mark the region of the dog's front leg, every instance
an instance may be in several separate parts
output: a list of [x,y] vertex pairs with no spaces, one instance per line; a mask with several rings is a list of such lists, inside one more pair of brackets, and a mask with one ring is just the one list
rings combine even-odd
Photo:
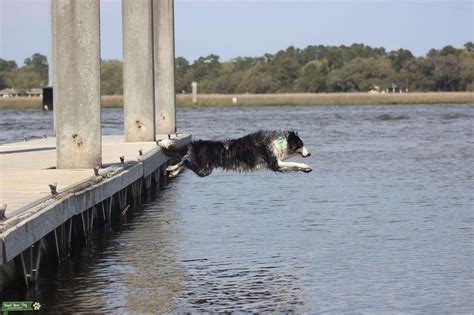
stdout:
[[308,173],[312,171],[312,169],[306,164],[302,163],[288,162],[284,162],[280,161],[278,162],[279,170],[283,172],[296,171],[300,171]]

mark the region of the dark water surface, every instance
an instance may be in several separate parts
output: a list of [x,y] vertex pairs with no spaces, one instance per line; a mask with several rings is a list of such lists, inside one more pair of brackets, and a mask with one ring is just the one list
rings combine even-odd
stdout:
[[[216,171],[210,177],[200,178],[188,171],[174,181],[149,205],[118,230],[95,233],[93,242],[61,267],[60,272],[42,272],[37,286],[25,292],[12,290],[3,297],[42,301],[46,311],[133,313],[160,313],[190,311],[289,311],[315,313],[382,312],[429,313],[474,313],[474,129],[474,105],[403,106],[292,107],[178,109],[178,126],[181,132],[192,133],[195,138],[220,138],[241,136],[258,129],[297,129],[313,155],[304,161],[312,166],[313,173],[277,174],[267,171],[241,175]],[[0,143],[31,136],[50,135],[52,115],[36,111],[8,111],[2,110]],[[122,110],[103,110],[104,134],[122,133]]]

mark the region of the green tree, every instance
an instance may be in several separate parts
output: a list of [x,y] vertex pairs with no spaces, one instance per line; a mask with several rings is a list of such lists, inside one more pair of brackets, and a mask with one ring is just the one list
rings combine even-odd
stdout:
[[190,93],[192,80],[191,80],[189,72],[190,70],[190,65],[188,61],[184,58],[182,57],[178,57],[175,61],[175,88],[177,93],[181,93],[182,91],[189,92]]
[[37,53],[35,53],[30,57],[25,59],[24,62],[24,66],[21,68],[25,68],[29,71],[32,71],[38,74],[40,78],[40,82],[38,86],[35,87],[42,87],[47,85],[48,81],[48,64],[47,57],[41,54]]
[[413,54],[408,50],[404,49],[398,49],[400,50],[392,51],[388,54],[388,58],[390,59],[392,66],[396,71],[400,71],[404,64],[408,61],[414,58]]
[[458,56],[462,51],[462,49],[457,49],[452,46],[452,45],[448,45],[444,47],[439,51],[439,55],[443,56],[454,55]]
[[342,68],[334,70],[329,74],[329,86],[332,91],[340,91],[344,92],[349,91],[368,91],[375,86],[378,86],[384,88],[389,86],[394,81],[395,73],[389,60],[380,58],[378,59],[374,59],[356,58]]
[[433,72],[435,67],[432,60],[421,57],[411,59],[405,63],[399,74],[399,79],[405,87],[409,88],[412,91],[424,91],[433,90],[435,85],[433,78]]
[[292,90],[293,85],[294,81],[298,78],[300,67],[299,61],[294,57],[297,53],[294,47],[290,46],[286,51],[279,51],[272,60],[270,64],[273,81],[272,84],[272,89],[277,92],[288,92]]
[[123,95],[123,62],[118,60],[103,60],[101,63],[101,95]]
[[344,58],[342,52],[338,48],[334,47],[329,47],[328,51],[327,52],[326,60],[328,61],[328,65],[330,69],[338,69],[344,66]]
[[460,75],[461,67],[458,56],[451,54],[446,55],[442,55],[431,58],[434,64],[433,79],[435,83],[434,89],[437,91],[454,91],[458,90],[460,82]]
[[238,86],[242,81],[246,71],[234,71],[236,72],[222,74],[222,75],[212,80],[204,82],[206,85],[204,89],[213,93],[236,93]]
[[273,89],[274,84],[273,82],[274,80],[271,74],[270,67],[265,60],[259,60],[255,66],[245,71],[242,75],[241,80],[236,88],[236,92],[243,93],[264,93],[275,92]]
[[305,48],[300,52],[299,56],[299,60],[300,64],[305,65],[312,61],[317,60],[321,60],[326,59],[327,51],[327,50],[326,46],[318,45],[320,46],[314,46],[310,45]]
[[41,86],[41,82],[42,82],[40,75],[36,72],[24,67],[22,67],[12,79],[11,82],[12,87],[22,92],[33,88],[37,88]]
[[218,76],[220,71],[221,65],[219,61],[219,56],[212,54],[205,57],[201,57],[196,60],[192,65],[191,70],[192,68],[192,74],[191,76],[193,81],[197,81],[198,83],[202,83],[202,81],[208,78]]
[[238,57],[236,58],[231,60],[232,64],[234,65],[234,69],[237,71],[243,71],[249,69],[254,66],[256,62],[255,58],[249,57]]
[[367,91],[375,85],[385,88],[395,83],[402,88],[413,90],[463,90],[471,86],[472,78],[471,60],[465,56],[474,49],[474,44],[468,41],[461,50],[449,45],[439,50],[433,49],[428,52],[426,57],[416,59],[409,50],[403,49],[388,52],[382,47],[376,48],[356,43],[349,46],[331,46],[315,45],[300,49],[291,46],[274,54],[267,53],[260,57],[238,57],[226,62],[220,62],[218,56],[214,55],[199,58],[191,64],[184,58],[176,58],[176,92],[189,91],[191,82],[196,80],[200,85],[200,91],[211,93],[243,93],[301,92],[346,91]]
[[426,56],[426,57],[430,58],[428,57],[434,57],[439,55],[439,51],[436,49],[433,48],[429,50]]
[[460,75],[460,83],[459,90],[474,91],[474,50],[470,51],[467,48],[460,56],[460,68],[461,66]]
[[474,52],[474,43],[472,42],[468,42],[464,44],[464,49],[468,52]]
[[327,89],[327,83],[328,67],[325,61],[314,60],[307,63],[302,69],[301,74],[295,82],[294,91],[297,92],[325,92]]
[[12,86],[11,82],[14,76],[15,76],[18,69],[16,62],[11,60],[5,60],[0,58],[0,89],[4,89]]
[[355,43],[348,47],[343,45],[337,48],[341,53],[343,58],[344,64],[346,64],[351,61],[357,58],[368,58],[373,59],[385,56],[385,48],[372,48],[363,44]]

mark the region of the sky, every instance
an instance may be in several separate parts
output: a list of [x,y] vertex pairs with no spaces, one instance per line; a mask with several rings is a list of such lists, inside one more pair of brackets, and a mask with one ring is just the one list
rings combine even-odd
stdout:
[[[292,45],[298,48],[303,48],[309,45],[349,45],[357,43],[394,50],[401,48],[409,49],[417,56],[425,55],[431,47],[439,49],[447,45],[462,47],[467,41],[474,41],[474,0],[239,0],[175,0],[175,46],[176,56],[181,56],[191,61],[210,54],[216,54],[224,61],[240,56],[260,56],[266,53],[275,53]],[[0,0],[0,58],[16,61],[20,67],[26,58],[37,52],[49,56],[50,52],[50,33],[49,0]],[[101,55],[103,59],[122,59],[121,0],[101,0]]]

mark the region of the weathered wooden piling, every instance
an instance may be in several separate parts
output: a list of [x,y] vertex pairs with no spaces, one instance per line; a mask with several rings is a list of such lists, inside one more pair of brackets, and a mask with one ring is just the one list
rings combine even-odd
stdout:
[[130,142],[141,141],[155,141],[155,118],[154,89],[153,45],[152,0],[122,0],[122,14],[123,46],[124,66],[123,70],[124,94],[124,131],[126,141]]

